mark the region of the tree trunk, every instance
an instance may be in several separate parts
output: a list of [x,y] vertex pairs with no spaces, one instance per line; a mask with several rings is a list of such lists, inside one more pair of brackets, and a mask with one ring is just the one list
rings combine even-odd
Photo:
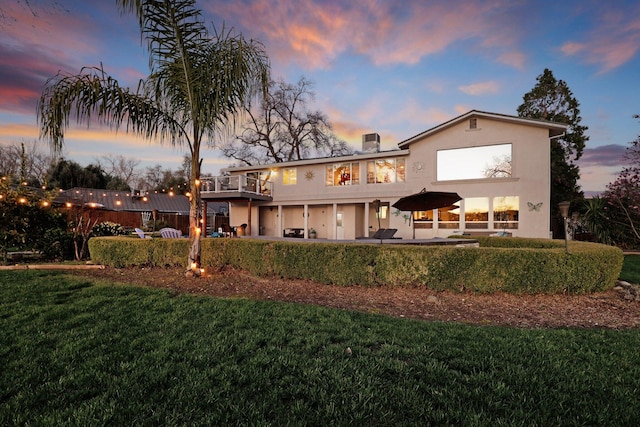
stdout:
[[202,231],[200,222],[201,214],[200,169],[199,153],[194,152],[192,156],[192,167],[190,179],[190,188],[189,199],[190,203],[189,226],[189,238],[190,248],[188,258],[188,265],[186,274],[193,276],[200,276],[201,272],[201,261],[200,263],[201,249],[200,240]]

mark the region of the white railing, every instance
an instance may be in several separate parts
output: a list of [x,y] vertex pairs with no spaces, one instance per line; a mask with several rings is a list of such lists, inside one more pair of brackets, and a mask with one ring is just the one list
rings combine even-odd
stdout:
[[206,192],[213,192],[217,193],[230,192],[245,192],[268,195],[272,195],[272,182],[261,180],[243,175],[233,175],[231,176],[219,176],[208,178],[203,178],[201,181],[201,191]]

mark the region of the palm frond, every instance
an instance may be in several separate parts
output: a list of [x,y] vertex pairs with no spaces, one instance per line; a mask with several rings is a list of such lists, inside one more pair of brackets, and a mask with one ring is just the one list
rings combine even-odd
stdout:
[[70,119],[74,118],[79,123],[89,124],[93,122],[108,126],[117,131],[124,125],[127,132],[133,132],[147,138],[155,137],[161,141],[169,141],[173,143],[185,136],[182,126],[163,110],[145,93],[132,93],[129,89],[121,87],[115,79],[105,73],[101,67],[86,67],[77,75],[59,73],[47,82],[38,104],[38,117],[41,124],[40,136],[48,139],[55,152],[59,152],[62,147],[65,129],[69,127]]

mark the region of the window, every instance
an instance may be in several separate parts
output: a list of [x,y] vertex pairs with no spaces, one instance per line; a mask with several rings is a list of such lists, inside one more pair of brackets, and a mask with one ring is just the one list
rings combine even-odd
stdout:
[[479,197],[477,198],[468,198],[464,199],[465,213],[465,225],[467,229],[488,229],[489,207],[489,199],[485,197]]
[[475,118],[471,118],[469,121],[469,129],[477,129],[477,119]]
[[494,223],[493,225],[495,229],[518,229],[519,213],[519,196],[503,196],[501,197],[494,197],[493,202],[493,219]]
[[424,228],[428,229],[433,228],[433,210],[428,210],[426,211],[414,211],[413,214],[414,228]]
[[355,185],[359,184],[359,163],[341,163],[327,166],[326,173],[326,186]]
[[296,185],[297,183],[297,170],[294,168],[283,169],[283,185]]
[[437,181],[471,179],[507,178],[512,176],[512,144],[495,145],[463,148],[456,149],[440,150],[437,153]]
[[438,209],[438,227],[442,229],[458,229],[460,220],[460,211],[459,206],[453,204],[452,206],[445,208]]
[[379,160],[371,161],[367,162],[367,184],[405,182],[405,159],[381,159]]

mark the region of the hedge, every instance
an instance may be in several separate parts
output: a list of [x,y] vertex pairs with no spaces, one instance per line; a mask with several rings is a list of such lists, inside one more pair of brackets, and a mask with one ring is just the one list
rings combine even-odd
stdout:
[[[244,238],[211,238],[202,240],[202,267],[214,270],[229,266],[249,271],[252,275],[265,277],[274,276],[293,279],[307,279],[322,283],[343,285],[423,287],[436,290],[466,290],[479,293],[503,292],[518,293],[562,293],[581,294],[602,291],[614,286],[622,268],[623,254],[619,248],[593,243],[573,241],[569,242],[569,255],[565,251],[564,241],[544,239],[477,237],[481,247],[421,246],[394,244],[388,245],[309,241],[294,242]],[[138,265],[187,268],[188,239],[142,239],[126,237],[98,237],[89,240],[89,248],[93,262],[119,268]]]

